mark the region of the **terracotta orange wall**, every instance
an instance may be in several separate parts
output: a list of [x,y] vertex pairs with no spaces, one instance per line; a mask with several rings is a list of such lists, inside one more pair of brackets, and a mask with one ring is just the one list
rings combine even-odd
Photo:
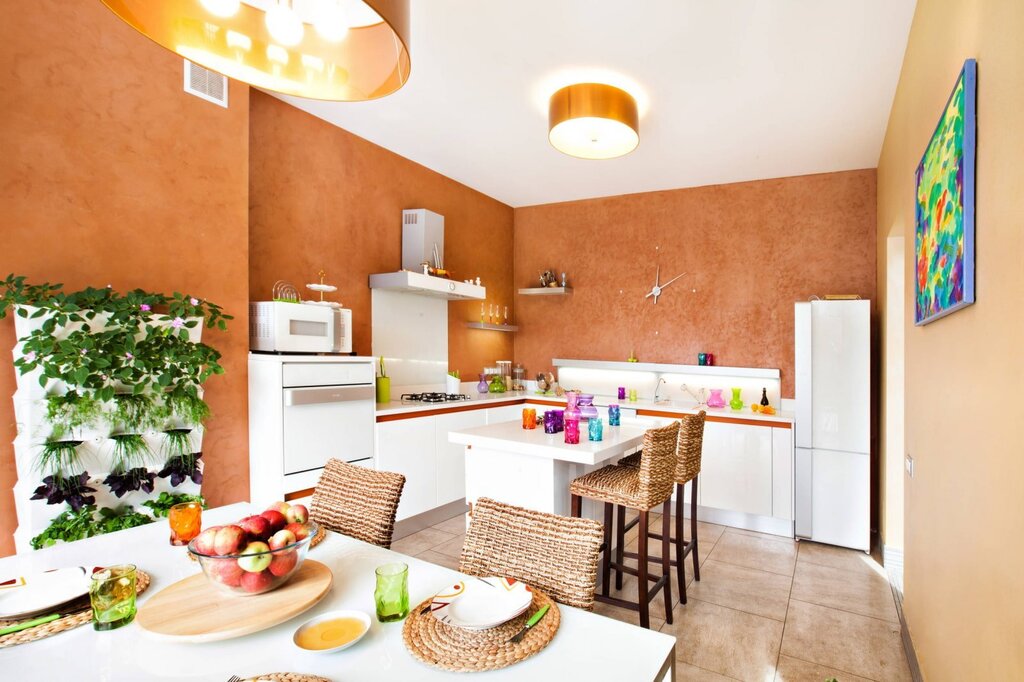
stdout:
[[[369,274],[401,269],[401,210],[424,207],[445,216],[446,264],[459,279],[480,276],[491,300],[513,306],[511,253],[513,210],[506,205],[261,92],[252,91],[250,105],[250,264],[249,289],[253,300],[266,300],[275,281],[282,279],[301,287],[324,268],[329,282],[339,286],[338,298],[353,311],[355,353],[371,354],[371,322]],[[479,318],[479,303],[455,302],[449,306],[449,363],[468,379],[497,359],[511,359],[513,350],[511,334],[466,329],[463,322]]]
[[[43,1],[5,5],[11,10],[0,24],[0,86],[5,104],[0,109],[0,213],[0,273],[17,272],[35,281],[62,281],[70,290],[88,285],[189,292],[217,302],[236,317],[228,333],[207,332],[206,338],[222,351],[226,374],[209,381],[206,395],[214,413],[203,445],[208,474],[203,487],[213,505],[248,499],[246,366],[247,334],[247,220],[248,88],[232,82],[228,110],[182,93],[182,60],[152,43],[119,20],[99,2]],[[13,552],[12,533],[16,525],[11,488],[16,481],[12,441],[16,432],[11,397],[16,387],[9,352],[14,343],[13,323],[7,318],[0,325],[0,556]]]
[[[515,210],[515,287],[536,286],[540,270],[566,271],[575,294],[567,297],[520,297],[517,309],[516,361],[523,362],[530,375],[549,368],[553,357],[625,360],[633,348],[642,361],[695,364],[698,351],[712,352],[718,365],[781,368],[783,397],[793,397],[793,303],[815,294],[848,293],[875,298],[875,170],[863,170],[638,194],[519,208]],[[659,263],[662,283],[684,271],[688,274],[666,289],[657,305],[643,296],[651,289]]]

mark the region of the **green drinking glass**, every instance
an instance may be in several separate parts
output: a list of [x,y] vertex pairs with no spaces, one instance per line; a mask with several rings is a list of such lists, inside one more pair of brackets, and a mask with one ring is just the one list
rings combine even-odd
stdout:
[[92,574],[89,593],[93,617],[93,626],[96,631],[114,630],[132,622],[136,614],[136,581],[137,575],[136,566],[128,564],[101,568]]
[[403,563],[392,563],[380,566],[376,570],[376,586],[374,594],[377,618],[381,622],[393,622],[400,621],[406,618],[409,612],[408,575],[408,566]]

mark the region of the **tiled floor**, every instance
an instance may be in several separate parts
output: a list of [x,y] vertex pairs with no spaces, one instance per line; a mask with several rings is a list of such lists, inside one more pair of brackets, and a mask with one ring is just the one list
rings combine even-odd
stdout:
[[[903,649],[896,609],[885,572],[872,558],[860,552],[702,523],[699,527],[701,582],[693,582],[692,559],[687,560],[688,604],[680,605],[673,578],[673,625],[664,623],[664,602],[660,595],[651,602],[652,627],[677,637],[677,680],[748,680],[752,682],[822,681],[834,677],[842,682],[906,680],[912,679]],[[394,550],[456,569],[464,535],[464,517],[459,516],[394,542]],[[596,604],[595,612],[627,622],[638,623],[637,613],[605,604]],[[621,595],[636,597],[636,579],[626,575]],[[626,537],[635,550],[638,528]],[[660,522],[660,515],[652,514],[651,527]]]

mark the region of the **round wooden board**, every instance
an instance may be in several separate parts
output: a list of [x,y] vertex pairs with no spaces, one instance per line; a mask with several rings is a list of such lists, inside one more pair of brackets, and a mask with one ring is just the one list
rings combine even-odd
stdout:
[[307,559],[292,578],[284,586],[267,593],[249,596],[229,594],[216,587],[201,573],[179,581],[165,588],[147,600],[139,609],[136,622],[148,632],[180,642],[209,642],[233,638],[264,630],[290,619],[317,604],[329,591],[333,582],[332,571],[322,563]]

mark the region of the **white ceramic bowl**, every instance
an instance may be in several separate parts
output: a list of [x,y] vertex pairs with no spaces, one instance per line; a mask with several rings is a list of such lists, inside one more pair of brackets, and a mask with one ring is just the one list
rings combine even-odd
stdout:
[[[303,651],[313,653],[330,653],[340,651],[353,646],[363,638],[369,630],[371,625],[371,619],[369,615],[361,611],[355,610],[337,610],[324,613],[306,622],[297,629],[293,636],[293,642],[297,648]],[[299,635],[308,629],[322,622],[341,618],[353,618],[363,622],[363,631],[355,638],[345,643],[332,648],[318,649],[307,649],[298,644]]]

